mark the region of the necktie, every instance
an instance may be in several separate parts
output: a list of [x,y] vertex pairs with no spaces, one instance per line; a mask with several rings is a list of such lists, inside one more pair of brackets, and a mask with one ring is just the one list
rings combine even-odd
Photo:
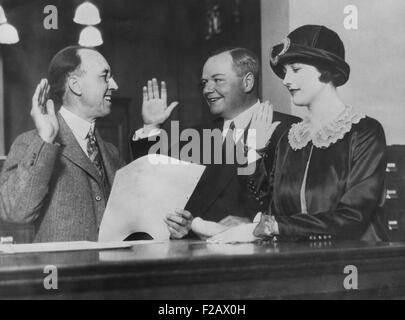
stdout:
[[102,162],[98,147],[96,138],[94,134],[94,127],[92,127],[89,132],[87,136],[87,152],[90,159],[94,165],[95,165],[100,176],[103,176],[103,169]]
[[228,129],[227,133],[223,142],[222,153],[223,157],[223,163],[230,164],[234,164],[235,156],[235,142],[234,138],[235,132],[235,125],[233,121],[232,121]]
[[232,143],[235,143],[235,141],[234,139],[236,134],[235,129],[235,125],[233,121],[230,124],[226,135],[224,141],[225,143],[229,138],[229,141],[232,141]]

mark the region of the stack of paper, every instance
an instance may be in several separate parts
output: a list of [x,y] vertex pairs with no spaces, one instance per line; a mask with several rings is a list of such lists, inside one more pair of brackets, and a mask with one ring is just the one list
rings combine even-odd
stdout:
[[48,252],[76,251],[89,250],[102,250],[122,248],[127,248],[131,247],[135,244],[131,242],[111,242],[107,243],[84,241],[75,241],[71,242],[60,242],[44,243],[22,244],[10,244],[0,245],[0,253],[12,254],[17,253],[25,253]]

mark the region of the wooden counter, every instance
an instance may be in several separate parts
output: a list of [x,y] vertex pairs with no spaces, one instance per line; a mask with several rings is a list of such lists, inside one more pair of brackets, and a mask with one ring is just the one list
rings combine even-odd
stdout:
[[[201,241],[187,241],[183,240],[164,243],[144,244],[137,245],[130,249],[53,253],[5,255],[0,253],[0,298],[78,298],[161,299],[222,299],[339,298],[405,298],[405,243],[390,243],[372,244],[357,242],[330,243],[326,242],[298,243],[220,245],[209,244]],[[58,290],[45,290],[43,284],[45,276],[43,268],[48,265],[56,265],[58,272]],[[343,285],[345,277],[344,268],[348,265],[355,265],[358,271],[358,290],[346,290]]]

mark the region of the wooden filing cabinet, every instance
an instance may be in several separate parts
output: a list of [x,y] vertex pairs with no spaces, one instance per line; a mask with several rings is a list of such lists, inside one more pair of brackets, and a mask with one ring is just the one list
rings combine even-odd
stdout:
[[390,241],[405,241],[405,145],[394,145],[388,147],[387,158],[386,181],[386,200],[383,208],[388,220],[389,237]]

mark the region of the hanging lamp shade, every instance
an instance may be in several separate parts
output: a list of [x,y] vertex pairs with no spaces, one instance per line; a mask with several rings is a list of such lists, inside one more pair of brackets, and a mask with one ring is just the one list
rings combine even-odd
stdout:
[[19,37],[16,28],[8,23],[4,23],[0,25],[0,43],[5,44],[14,44],[18,42],[19,42]]
[[98,8],[92,3],[88,1],[85,1],[85,2],[78,6],[75,13],[74,19],[73,19],[75,23],[85,25],[96,25],[100,23],[101,21],[100,14]]
[[0,4],[0,24],[3,24],[7,22],[7,21],[4,10]]
[[103,41],[101,33],[96,27],[92,26],[86,26],[81,32],[79,38],[79,43],[81,46],[90,47],[94,47],[99,46],[103,44]]
[[19,38],[18,33],[15,27],[8,23],[7,22],[7,18],[6,18],[4,10],[0,4],[0,43],[3,44],[13,44],[18,42]]

